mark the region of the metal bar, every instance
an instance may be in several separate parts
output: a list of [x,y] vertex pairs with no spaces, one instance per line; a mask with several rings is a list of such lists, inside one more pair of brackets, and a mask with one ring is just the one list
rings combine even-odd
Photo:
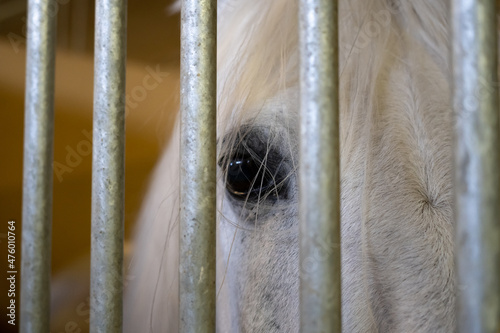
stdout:
[[122,290],[123,286],[123,231],[124,189],[125,95],[126,37],[126,0],[96,0],[95,58],[94,71],[94,117],[93,140],[92,207],[91,258],[90,332],[122,332],[123,312]]
[[300,206],[300,332],[341,332],[340,211],[339,117],[338,64],[338,44],[337,1],[327,0],[302,0],[299,7],[300,39],[300,77],[301,81],[300,110],[301,133],[300,144]]
[[497,33],[495,0],[453,0],[453,43],[454,105],[456,113],[455,188],[457,234],[456,239],[457,289],[458,299],[458,331],[470,333],[481,332],[500,332],[500,159],[499,114],[497,76]]
[[[23,188],[22,235],[22,265],[20,328],[21,332],[49,332],[50,300],[51,234],[52,210],[52,176],[54,112],[54,90],[56,26],[56,16],[51,10],[51,0],[29,0],[28,7],[28,18],[25,107]],[[10,271],[17,271],[17,267],[12,267]]]
[[180,255],[179,278],[180,302],[180,332],[215,332],[215,249],[216,217],[216,8],[217,4],[216,0],[183,0],[181,6],[181,166]]

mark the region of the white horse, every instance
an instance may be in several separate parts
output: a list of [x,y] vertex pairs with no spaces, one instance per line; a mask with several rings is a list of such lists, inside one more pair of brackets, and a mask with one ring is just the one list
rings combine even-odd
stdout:
[[[450,101],[449,26],[449,2],[441,0],[341,0],[339,4],[340,30],[340,79],[342,282],[342,319],[344,332],[452,332],[455,324],[452,203],[452,126]],[[218,8],[218,159],[219,163],[217,241],[217,332],[297,332],[299,323],[298,202],[297,190],[299,77],[297,0],[226,0]],[[125,329],[129,332],[178,332],[178,296],[179,132],[177,128],[157,168],[140,219],[125,301]]]

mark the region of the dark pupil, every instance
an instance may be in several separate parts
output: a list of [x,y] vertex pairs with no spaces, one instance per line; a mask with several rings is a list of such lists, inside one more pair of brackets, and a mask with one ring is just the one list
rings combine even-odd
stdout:
[[269,186],[272,181],[272,177],[269,175],[263,179],[264,171],[265,167],[260,163],[256,163],[253,158],[246,157],[241,158],[236,158],[230,161],[227,171],[227,187],[231,194],[237,197],[244,198],[253,198],[258,197],[261,191]]

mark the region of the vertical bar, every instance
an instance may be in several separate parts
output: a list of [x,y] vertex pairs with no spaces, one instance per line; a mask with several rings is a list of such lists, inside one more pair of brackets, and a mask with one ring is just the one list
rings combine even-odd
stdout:
[[300,280],[300,332],[341,332],[340,217],[340,187],[338,97],[338,27],[337,0],[302,0],[299,7],[300,39],[300,76],[301,80],[300,111],[301,130],[300,151]]
[[456,250],[458,309],[458,331],[470,333],[481,332],[500,332],[500,166],[499,113],[497,79],[497,42],[496,9],[495,0],[453,0],[453,58],[454,80],[454,105],[456,112],[455,189],[457,234],[456,235]]
[[[52,196],[53,129],[54,125],[54,93],[56,22],[56,17],[50,0],[29,0],[28,7],[28,19],[25,107],[23,190],[22,235],[22,264],[20,332],[49,332],[50,291]],[[17,271],[15,266],[11,271]]]
[[180,306],[180,332],[215,332],[215,242],[216,220],[216,12],[216,0],[183,0],[181,7],[181,165],[180,258],[179,274]]
[[91,257],[91,295],[90,332],[122,332],[123,313],[122,309],[123,265],[124,154],[125,129],[124,124],[125,100],[126,32],[126,0],[96,0],[95,58],[94,63],[94,110],[93,145]]

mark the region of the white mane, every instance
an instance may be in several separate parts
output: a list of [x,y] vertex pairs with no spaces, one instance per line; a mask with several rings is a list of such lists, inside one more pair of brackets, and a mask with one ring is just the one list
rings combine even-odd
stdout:
[[[451,198],[451,129],[448,18],[448,1],[340,0],[340,60],[342,239],[343,332],[448,332],[454,330],[453,232]],[[218,28],[218,125],[220,172],[218,191],[220,212],[218,220],[217,271],[218,332],[298,332],[298,214],[296,170],[298,163],[298,39],[297,0],[227,0],[219,7]],[[141,215],[125,306],[125,329],[130,332],[177,332],[178,272],[178,189],[179,133],[177,129],[158,167]],[[235,151],[243,147],[266,167],[278,161],[280,170],[287,172],[277,195],[266,193],[256,201],[235,199],[227,192],[225,170]]]

